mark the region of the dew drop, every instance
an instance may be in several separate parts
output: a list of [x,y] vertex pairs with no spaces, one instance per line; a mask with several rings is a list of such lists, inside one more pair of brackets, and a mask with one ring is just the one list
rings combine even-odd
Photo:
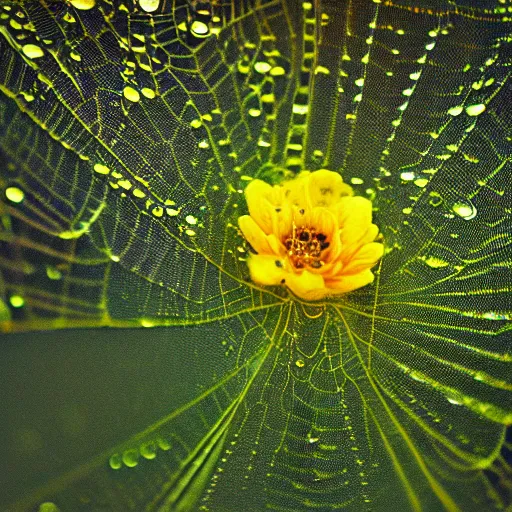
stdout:
[[134,467],[138,465],[139,455],[138,451],[134,449],[130,449],[130,450],[125,451],[122,456],[122,462],[128,467]]
[[17,204],[21,203],[24,199],[25,195],[23,191],[20,188],[12,186],[13,187],[7,187],[5,191],[5,195],[8,200],[12,202]]
[[454,107],[453,107],[448,110],[448,114],[455,117],[461,114],[463,110],[463,107],[461,106],[456,106]]
[[149,99],[154,99],[156,95],[155,91],[149,88],[145,87],[141,89],[141,91],[144,96]]
[[62,274],[58,269],[50,265],[46,267],[46,271],[47,277],[51,280],[59,280],[62,278]]
[[94,171],[100,174],[107,175],[110,173],[110,169],[104,165],[99,163],[98,163],[94,165]]
[[20,308],[24,306],[25,303],[24,298],[18,295],[12,295],[9,300],[10,303],[13,308]]
[[482,104],[477,104],[471,105],[466,108],[466,112],[468,116],[477,116],[484,112],[486,108],[485,104],[480,103]]
[[429,180],[425,178],[419,178],[414,181],[414,183],[415,185],[421,188],[423,188],[428,184]]
[[453,205],[452,210],[458,215],[465,220],[469,220],[475,217],[477,213],[476,208],[470,203],[466,203],[460,202]]
[[140,101],[140,96],[139,92],[132,87],[128,86],[126,86],[123,91],[123,93],[124,97],[130,101],[135,103],[139,101]]
[[111,456],[109,460],[109,465],[112,469],[117,470],[121,468],[122,466],[122,459],[120,455],[116,453]]
[[79,10],[87,10],[92,9],[95,5],[96,1],[94,0],[70,0],[70,4],[74,7]]
[[429,257],[425,259],[424,260],[425,264],[432,268],[438,269],[439,268],[443,268],[449,266],[449,263],[439,258],[432,256]]
[[191,27],[191,31],[195,36],[200,37],[204,37],[209,34],[209,28],[207,24],[201,21],[196,20],[192,23]]
[[60,512],[59,508],[55,503],[51,502],[44,502],[39,505],[38,512]]
[[265,74],[265,73],[269,72],[272,66],[268,63],[264,61],[259,61],[254,64],[254,67],[255,71],[261,74]]
[[24,53],[28,58],[35,59],[44,56],[44,52],[43,51],[39,46],[32,44],[27,44],[22,47],[23,54]]
[[402,172],[400,176],[403,181],[413,181],[416,177],[415,173],[409,171],[407,172]]
[[157,10],[159,5],[159,0],[139,0],[139,4],[142,10],[146,12],[153,12]]
[[275,66],[277,67],[273,67],[270,71],[270,75],[273,76],[281,76],[286,74],[286,72],[284,68],[280,66]]
[[146,459],[151,460],[155,458],[156,456],[156,447],[154,443],[152,441],[141,446],[140,451],[141,455]]

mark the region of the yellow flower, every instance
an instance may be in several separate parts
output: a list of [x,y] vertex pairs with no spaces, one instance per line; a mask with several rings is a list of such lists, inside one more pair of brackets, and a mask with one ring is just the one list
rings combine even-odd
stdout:
[[256,253],[249,256],[248,265],[252,280],[259,285],[285,285],[297,296],[306,300],[317,300],[351,291],[371,283],[375,279],[371,269],[383,255],[383,244],[374,242],[378,234],[378,227],[372,223],[372,205],[368,199],[354,195],[351,187],[343,182],[339,174],[324,169],[312,172],[304,171],[295,178],[280,185],[272,186],[260,180],[251,181],[245,191],[249,214],[239,217],[239,226],[244,236]]

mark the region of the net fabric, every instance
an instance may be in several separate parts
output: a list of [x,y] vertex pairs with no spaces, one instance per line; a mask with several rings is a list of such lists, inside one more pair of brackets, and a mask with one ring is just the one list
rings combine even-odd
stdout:
[[[487,2],[477,8],[470,2],[162,2],[149,14],[142,3],[97,2],[91,10],[81,10],[69,4],[3,3],[0,74],[2,175],[2,284],[6,330],[104,325],[165,325],[183,368],[169,379],[190,391],[177,395],[166,418],[75,471],[73,478],[57,479],[27,500],[49,496],[64,509],[91,506],[125,509],[279,510],[388,509],[503,507],[510,498],[492,489],[485,469],[490,468],[505,481],[507,472],[498,453],[510,415],[510,216],[511,192],[510,109],[510,12],[503,2]],[[244,208],[243,189],[252,177],[276,183],[304,169],[335,169],[360,194],[374,200],[374,219],[383,234],[386,250],[374,284],[334,301],[310,306],[291,299],[284,290],[259,288],[249,281],[245,260],[247,248],[235,225]],[[22,201],[9,201],[8,187],[23,191]],[[141,461],[135,469],[125,462],[132,457]],[[145,461],[147,450],[156,452],[155,460]],[[23,306],[13,307],[13,297],[22,298]],[[185,331],[195,333],[182,344]]]

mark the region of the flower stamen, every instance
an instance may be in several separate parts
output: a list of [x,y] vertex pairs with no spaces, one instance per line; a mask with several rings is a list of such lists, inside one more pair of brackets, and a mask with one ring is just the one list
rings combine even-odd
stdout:
[[311,227],[298,227],[293,222],[292,232],[289,236],[285,238],[284,243],[289,259],[295,268],[300,269],[308,266],[317,269],[322,267],[325,263],[322,259],[322,251],[330,246],[325,234],[321,233],[317,233],[315,229]]

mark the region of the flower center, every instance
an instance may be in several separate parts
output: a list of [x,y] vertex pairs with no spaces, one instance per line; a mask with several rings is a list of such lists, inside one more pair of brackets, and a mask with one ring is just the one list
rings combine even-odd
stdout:
[[325,263],[322,260],[322,251],[328,247],[327,236],[322,233],[317,233],[315,229],[311,227],[297,227],[294,223],[292,233],[284,240],[284,244],[288,252],[289,259],[295,268],[299,269],[308,266],[312,268],[319,268]]

